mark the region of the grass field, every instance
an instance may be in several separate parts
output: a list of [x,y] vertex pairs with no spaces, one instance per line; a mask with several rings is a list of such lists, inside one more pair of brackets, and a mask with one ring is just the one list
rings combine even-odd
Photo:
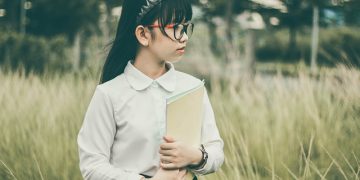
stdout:
[[[235,86],[213,79],[209,80],[210,97],[217,119],[217,124],[225,143],[225,153],[226,159],[222,169],[215,174],[210,175],[200,178],[205,180],[272,179],[359,179],[360,173],[360,74],[358,70],[339,67],[321,71],[320,75],[315,77],[310,76],[304,71],[299,71],[297,76],[290,79],[282,76],[274,76],[268,77],[256,76],[254,82],[239,83]],[[60,179],[81,179],[78,163],[76,136],[81,125],[83,117],[97,82],[96,78],[86,73],[60,75],[49,78],[35,76],[23,77],[20,72],[12,73],[0,73],[0,179],[47,179],[51,180]]]

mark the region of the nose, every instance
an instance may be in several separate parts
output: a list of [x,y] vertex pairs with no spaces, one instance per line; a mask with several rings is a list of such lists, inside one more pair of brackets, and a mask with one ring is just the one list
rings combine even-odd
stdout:
[[188,41],[188,37],[186,32],[185,31],[182,37],[181,37],[179,41],[182,42],[187,42]]

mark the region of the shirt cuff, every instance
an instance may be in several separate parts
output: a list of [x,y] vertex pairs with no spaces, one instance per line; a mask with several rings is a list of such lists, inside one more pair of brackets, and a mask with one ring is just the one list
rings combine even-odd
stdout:
[[206,150],[208,154],[208,158],[205,164],[202,168],[198,169],[188,169],[192,172],[197,176],[200,176],[215,172],[216,171],[219,169],[222,164],[224,160],[224,155],[222,151],[216,147],[209,146],[205,146],[205,150]]
[[209,169],[208,165],[209,167],[209,162],[207,162],[204,167],[203,167],[200,169],[190,169],[191,173],[192,172],[197,176],[199,176],[207,174],[207,169]]
[[206,149],[205,148],[206,152],[207,150],[208,156],[207,160],[203,166],[202,164],[202,168],[198,169],[190,169],[192,168],[188,169],[193,172],[196,176],[203,175],[207,174],[208,170],[211,169],[211,164],[213,163],[213,159],[214,155],[213,157],[214,154],[213,153],[209,154],[211,153]]

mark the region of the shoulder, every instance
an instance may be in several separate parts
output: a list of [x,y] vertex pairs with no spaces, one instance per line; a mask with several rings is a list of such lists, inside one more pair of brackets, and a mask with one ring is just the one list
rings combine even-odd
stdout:
[[124,74],[120,74],[114,78],[104,83],[97,85],[96,90],[96,91],[100,91],[106,95],[110,97],[117,96],[120,92],[123,94],[131,90],[130,86],[129,86],[125,77]]
[[201,80],[198,78],[186,73],[179,71],[175,70],[177,71],[175,71],[178,85],[179,88],[179,86],[185,88],[191,88],[200,84],[198,83],[201,83]]
[[189,83],[193,83],[197,84],[201,82],[202,81],[198,78],[186,73],[179,71],[175,70],[177,71],[175,71],[176,75],[178,81],[185,81]]

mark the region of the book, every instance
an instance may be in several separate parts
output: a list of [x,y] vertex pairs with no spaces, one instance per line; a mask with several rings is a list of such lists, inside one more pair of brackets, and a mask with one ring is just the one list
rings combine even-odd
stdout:
[[[170,136],[176,140],[197,148],[201,145],[201,134],[203,114],[203,100],[205,88],[204,85],[204,80],[200,84],[190,89],[167,98],[166,101],[166,135]],[[185,180],[192,180],[194,176],[192,173],[188,172]]]

